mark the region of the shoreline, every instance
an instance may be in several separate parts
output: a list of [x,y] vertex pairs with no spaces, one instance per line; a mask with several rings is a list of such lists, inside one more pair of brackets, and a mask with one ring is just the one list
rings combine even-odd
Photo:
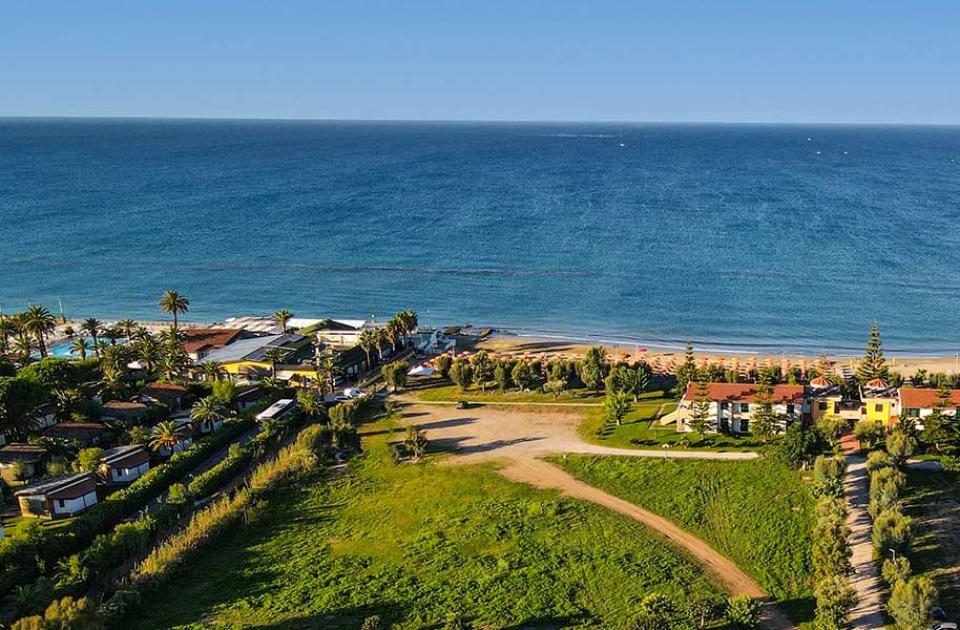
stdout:
[[[564,334],[521,329],[491,326],[491,334],[482,340],[474,333],[488,327],[484,325],[472,325],[458,336],[468,346],[497,353],[526,352],[532,355],[542,353],[581,356],[592,346],[603,346],[613,356],[629,355],[631,360],[682,360],[685,351],[686,343],[656,341],[646,342],[636,339],[617,338],[613,336]],[[831,361],[837,369],[854,368],[863,351],[853,349],[831,350],[819,352],[789,349],[789,343],[782,349],[766,348],[734,343],[693,341],[693,349],[698,361],[716,362],[737,360],[744,364],[755,360],[760,364],[781,365],[785,360],[792,365],[801,365],[805,362],[811,367],[824,356]],[[960,355],[956,352],[931,351],[927,352],[885,350],[891,368],[908,378],[921,368],[931,373],[960,374]],[[181,320],[180,325],[185,328],[216,327],[223,324],[223,320],[209,321]],[[155,331],[171,323],[167,321],[155,320],[137,322]],[[47,343],[61,343],[67,339],[58,334]],[[78,331],[81,320],[67,320],[66,325],[71,325]],[[103,323],[112,324],[119,320],[105,317]],[[440,325],[440,331],[449,327]]]

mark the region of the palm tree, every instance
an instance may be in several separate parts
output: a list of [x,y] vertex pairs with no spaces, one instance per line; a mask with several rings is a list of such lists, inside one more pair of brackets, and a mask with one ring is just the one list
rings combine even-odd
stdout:
[[132,334],[135,339],[141,341],[147,338],[152,338],[152,333],[145,327],[141,325],[138,325]]
[[273,378],[277,378],[277,364],[283,361],[286,355],[280,348],[272,347],[267,350],[263,358],[271,365],[271,373]]
[[387,344],[387,339],[383,329],[377,328],[372,331],[374,345],[378,352],[378,358],[381,362],[383,359],[383,349]]
[[19,356],[21,364],[26,365],[30,360],[32,349],[32,344],[29,338],[25,336],[18,336],[14,343],[15,348]]
[[123,380],[123,374],[115,369],[109,368],[103,370],[102,377],[98,384],[98,391],[102,400],[106,401],[121,399],[126,392],[127,386]]
[[116,327],[123,331],[127,344],[132,344],[134,331],[138,329],[137,324],[133,319],[123,319],[117,322]]
[[370,352],[376,344],[375,337],[372,332],[368,330],[363,330],[358,336],[358,344],[364,351],[366,355],[367,367],[368,371],[372,366]]
[[44,307],[40,305],[30,305],[25,315],[24,324],[25,328],[28,333],[33,334],[37,341],[38,347],[41,357],[47,357],[47,352],[45,341],[45,337],[55,331],[56,327],[56,318]]
[[102,329],[102,323],[98,320],[94,318],[87,318],[81,324],[81,330],[86,333],[92,338],[93,346],[98,357],[100,353],[98,343],[101,327]]
[[208,361],[201,364],[201,370],[206,380],[211,382],[220,380],[225,372],[222,362],[217,361]]
[[151,438],[149,444],[153,450],[158,450],[165,448],[172,453],[177,444],[183,440],[183,436],[178,432],[176,423],[170,420],[160,422],[151,429]]
[[70,348],[72,352],[79,354],[81,361],[86,361],[87,353],[91,348],[91,344],[86,338],[78,337],[72,341]]
[[[161,361],[161,370],[166,381],[173,381],[189,363],[189,359],[179,346],[175,346],[167,349],[167,351],[163,353]],[[181,351],[176,352],[174,348]]]
[[122,332],[118,327],[114,326],[109,326],[103,330],[102,334],[104,338],[108,340],[111,346],[115,346],[118,339],[122,337]]
[[0,352],[7,352],[9,348],[9,339],[17,334],[17,326],[14,319],[7,317],[0,316]]
[[284,309],[280,309],[274,313],[272,317],[280,324],[282,333],[287,333],[287,324],[289,320],[293,318],[294,314],[288,310]]
[[327,357],[320,362],[319,368],[326,376],[330,389],[331,396],[335,393],[335,376],[341,372],[339,365],[333,357]]
[[297,394],[297,401],[302,413],[312,420],[316,419],[323,407],[321,402],[313,390],[300,390]]
[[222,402],[212,396],[208,396],[199,400],[192,408],[190,413],[191,419],[198,423],[210,422],[212,425],[216,420],[224,418],[225,412]]
[[396,349],[396,343],[401,334],[400,326],[396,320],[392,319],[386,323],[383,329],[386,338],[395,352]]
[[138,356],[145,365],[148,371],[153,372],[156,364],[161,358],[161,350],[160,345],[154,337],[148,333],[137,341],[135,348]]
[[173,328],[176,329],[178,325],[178,314],[185,313],[189,310],[189,300],[177,291],[166,290],[159,301],[159,305],[162,311],[173,315]]

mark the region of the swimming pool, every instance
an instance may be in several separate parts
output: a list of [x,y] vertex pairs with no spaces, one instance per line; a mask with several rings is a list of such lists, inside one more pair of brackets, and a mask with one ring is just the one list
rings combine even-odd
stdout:
[[[71,339],[48,348],[48,356],[58,358],[79,359],[80,355],[72,349],[72,345],[76,339]],[[87,352],[88,357],[95,354],[93,349],[94,343],[92,338],[88,337],[83,337],[88,343],[90,347]],[[39,358],[39,354],[35,354],[33,358]],[[123,343],[123,340],[118,340],[118,343]]]

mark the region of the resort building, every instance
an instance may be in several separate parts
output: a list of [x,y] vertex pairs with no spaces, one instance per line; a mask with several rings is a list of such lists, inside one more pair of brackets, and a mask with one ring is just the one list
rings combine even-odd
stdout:
[[305,359],[313,359],[313,346],[310,337],[289,333],[280,335],[271,335],[239,340],[225,347],[208,354],[201,362],[219,362],[230,379],[241,381],[258,381],[272,373],[273,366],[269,359],[275,352],[279,355],[278,365],[294,365]]
[[148,471],[150,467],[149,454],[143,446],[137,445],[128,445],[109,449],[103,453],[98,470],[101,476],[109,483],[119,484],[132,482]]
[[138,394],[138,400],[143,403],[152,404],[160,404],[165,406],[171,410],[176,410],[181,409],[189,392],[186,388],[180,385],[169,383],[156,382],[146,385]]
[[860,420],[870,422],[880,423],[884,426],[889,426],[897,422],[899,411],[899,398],[897,388],[891,386],[885,381],[879,378],[869,381],[860,388],[861,412]]
[[911,419],[915,422],[918,429],[923,429],[923,419],[938,410],[943,414],[960,420],[960,390],[945,390],[946,397],[941,399],[939,390],[907,387],[901,387],[898,392],[899,397],[898,404],[899,409],[898,414],[903,419]]
[[[19,481],[36,476],[42,472],[43,464],[47,454],[43,447],[24,443],[14,443],[0,447],[0,476],[8,482]],[[19,470],[21,474],[19,479],[16,474]]]
[[46,517],[70,517],[97,503],[96,482],[93,473],[85,472],[43,481],[24,487],[15,493],[23,516]]
[[110,428],[99,422],[65,422],[54,425],[42,433],[43,437],[77,442],[83,448],[99,445],[106,441]]
[[374,330],[377,326],[372,320],[345,320],[327,319],[311,327],[310,330],[321,344],[327,344],[339,347],[352,347],[358,344],[361,333]]
[[223,348],[244,337],[246,332],[241,329],[219,328],[200,328],[196,329],[186,329],[181,332],[183,336],[180,345],[191,359],[196,362],[204,358],[212,352]]
[[[710,432],[750,433],[750,424],[754,414],[759,407],[758,397],[760,393],[759,384],[707,383],[707,397],[709,404]],[[799,420],[806,411],[804,389],[802,385],[781,385],[772,386],[772,401],[773,410],[782,420],[780,429],[784,430],[792,421]],[[676,420],[678,431],[691,431],[688,422],[692,414],[697,394],[698,383],[690,383],[675,413],[670,415],[670,420]]]
[[244,411],[254,406],[264,398],[268,393],[258,385],[249,385],[244,387],[238,388],[237,393],[234,399],[234,404],[238,412]]
[[145,423],[147,416],[147,406],[142,403],[137,402],[119,401],[113,401],[102,404],[102,418],[112,420],[128,427]]

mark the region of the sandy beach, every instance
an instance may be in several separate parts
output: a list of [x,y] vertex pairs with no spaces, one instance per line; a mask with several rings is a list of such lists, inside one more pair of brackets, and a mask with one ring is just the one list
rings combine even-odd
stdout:
[[[528,353],[532,356],[543,354],[556,356],[581,357],[591,347],[598,344],[502,335],[494,335],[481,340],[463,336],[465,345],[493,353]],[[722,362],[727,366],[736,359],[743,367],[755,360],[761,366],[768,363],[778,367],[785,360],[792,366],[806,365],[812,368],[821,359],[821,355],[779,354],[753,354],[747,353],[725,354],[698,352],[694,345],[698,363],[704,360],[714,363]],[[888,356],[889,367],[908,378],[921,368],[931,373],[960,373],[960,359],[955,355],[913,357],[905,356]],[[663,363],[674,361],[678,363],[683,360],[684,351],[666,350],[649,347],[639,349],[632,345],[601,344],[606,348],[611,356],[619,358],[627,354],[629,361],[642,359],[649,362],[657,360]],[[856,370],[856,358],[826,355],[838,370]]]

